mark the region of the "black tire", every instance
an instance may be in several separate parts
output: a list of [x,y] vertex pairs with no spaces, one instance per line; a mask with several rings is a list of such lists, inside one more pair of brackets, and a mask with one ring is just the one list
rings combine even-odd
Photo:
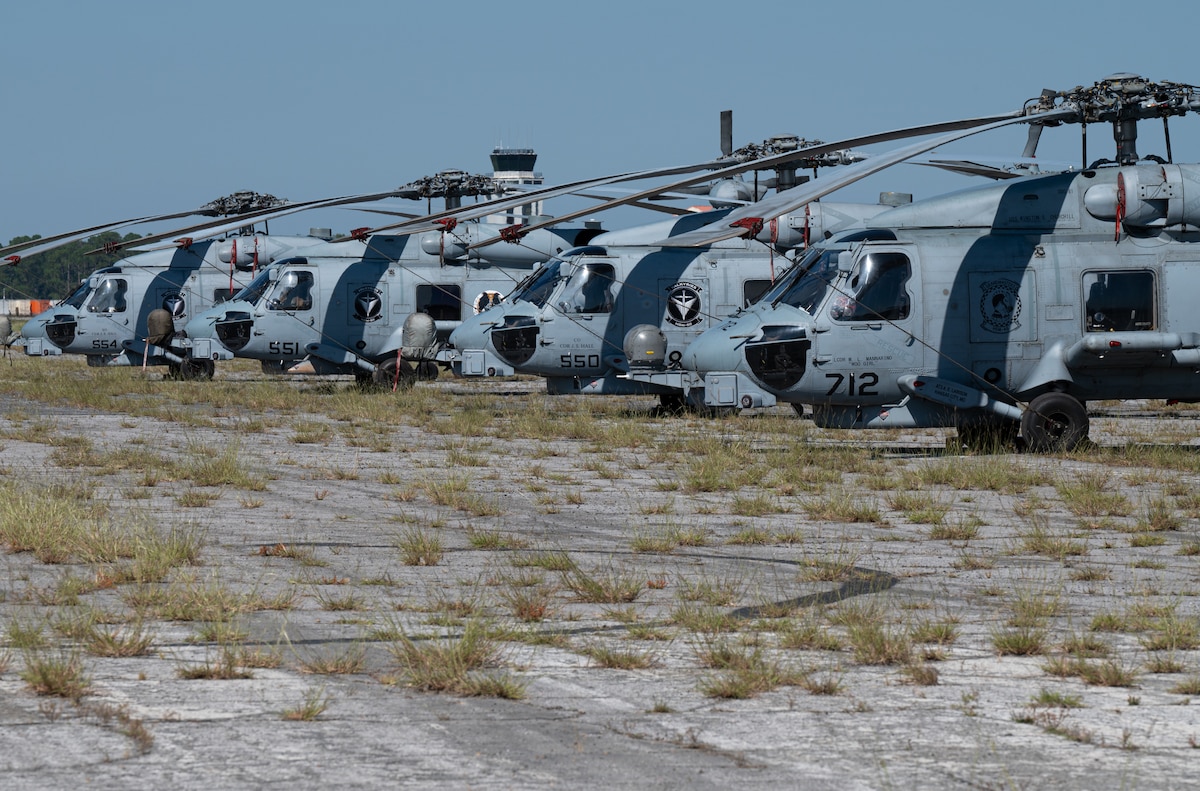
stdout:
[[439,370],[437,364],[431,361],[420,362],[416,367],[416,376],[419,381],[434,381],[438,378]]
[[665,393],[659,395],[659,405],[660,411],[664,414],[669,414],[673,415],[683,413],[687,408],[687,402],[682,393]]
[[389,390],[406,390],[411,388],[416,379],[416,373],[409,362],[391,357],[378,364],[373,376],[374,385]]
[[1012,451],[1016,446],[1020,425],[1018,421],[1010,420],[994,415],[962,417],[957,426],[958,442],[964,450],[989,453]]
[[215,365],[213,361],[205,359],[186,359],[182,364],[168,363],[168,377],[179,381],[211,380],[215,373]]
[[1021,420],[1021,431],[1028,449],[1035,452],[1070,452],[1088,439],[1089,421],[1085,406],[1076,398],[1066,393],[1052,392],[1038,396],[1031,401]]

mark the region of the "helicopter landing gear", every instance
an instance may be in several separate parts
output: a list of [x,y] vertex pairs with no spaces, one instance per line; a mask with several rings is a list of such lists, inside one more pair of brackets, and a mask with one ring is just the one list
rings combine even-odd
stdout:
[[175,380],[185,381],[200,380],[211,380],[215,373],[215,365],[213,361],[205,359],[194,359],[188,358],[182,363],[168,363],[168,377]]
[[417,364],[416,369],[416,378],[420,381],[434,381],[438,378],[439,370],[436,363],[430,361],[426,361]]
[[410,363],[404,360],[398,360],[393,356],[378,364],[372,376],[373,383],[379,387],[390,390],[394,387],[397,391],[410,389],[416,380],[417,375]]
[[662,414],[669,415],[677,415],[682,413],[689,407],[686,398],[680,393],[664,393],[659,395],[659,409]]
[[1041,394],[1031,401],[1021,420],[1021,432],[1029,449],[1036,452],[1056,452],[1071,451],[1087,440],[1089,428],[1089,420],[1083,403],[1069,394],[1058,392]]

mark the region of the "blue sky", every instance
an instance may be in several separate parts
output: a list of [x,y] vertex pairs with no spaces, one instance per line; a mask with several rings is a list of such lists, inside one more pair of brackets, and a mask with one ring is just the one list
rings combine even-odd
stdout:
[[[499,144],[535,147],[539,169],[550,182],[708,159],[718,152],[718,112],[733,109],[735,146],[785,131],[827,141],[878,130],[1015,109],[1045,87],[1068,88],[1126,70],[1157,80],[1200,83],[1200,64],[1188,56],[1200,13],[1193,2],[1166,0],[1131,11],[1130,4],[1101,0],[1086,3],[842,2],[611,0],[601,3],[457,1],[453,2],[213,0],[201,3],[52,0],[5,5],[0,106],[4,111],[0,243],[20,234],[47,234],[125,217],[190,208],[242,188],[298,200],[382,190],[449,167],[486,173],[490,149]],[[972,184],[973,180],[906,165],[867,180],[841,197],[871,201],[881,189],[913,192],[920,197]],[[1022,128],[958,143],[959,152],[998,157],[1018,155],[1025,139]],[[368,215],[340,211],[277,221],[272,231],[301,231],[320,223],[340,230],[377,222]],[[1044,158],[1079,159],[1078,130],[1048,129],[1040,153]],[[1172,126],[1176,161],[1200,159],[1200,118]],[[1111,155],[1111,134],[1098,128],[1090,135],[1090,156]],[[1161,135],[1144,127],[1140,151],[1162,154]]]

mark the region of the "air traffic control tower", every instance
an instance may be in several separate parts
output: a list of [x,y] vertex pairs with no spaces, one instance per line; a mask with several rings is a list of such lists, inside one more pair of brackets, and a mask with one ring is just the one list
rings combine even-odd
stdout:
[[[506,148],[497,146],[490,155],[493,171],[493,180],[499,184],[508,185],[518,185],[527,188],[543,185],[544,181],[542,174],[534,171],[537,155],[532,148]],[[508,210],[506,213],[488,217],[488,221],[507,224],[528,223],[527,216],[542,215],[542,201],[537,201]]]

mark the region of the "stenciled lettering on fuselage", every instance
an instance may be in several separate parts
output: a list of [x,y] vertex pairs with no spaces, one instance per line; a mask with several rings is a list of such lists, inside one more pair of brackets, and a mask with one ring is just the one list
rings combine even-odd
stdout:
[[980,312],[982,317],[982,328],[993,333],[1008,333],[1021,327],[1019,320],[1022,304],[1019,295],[1020,284],[1008,279],[998,279],[983,283],[981,287]]
[[356,319],[365,323],[373,322],[381,318],[383,302],[381,292],[373,287],[367,286],[359,289],[355,292],[354,307],[354,315]]
[[668,322],[677,327],[691,327],[703,321],[701,287],[690,282],[682,281],[670,287],[669,291],[665,317]]

